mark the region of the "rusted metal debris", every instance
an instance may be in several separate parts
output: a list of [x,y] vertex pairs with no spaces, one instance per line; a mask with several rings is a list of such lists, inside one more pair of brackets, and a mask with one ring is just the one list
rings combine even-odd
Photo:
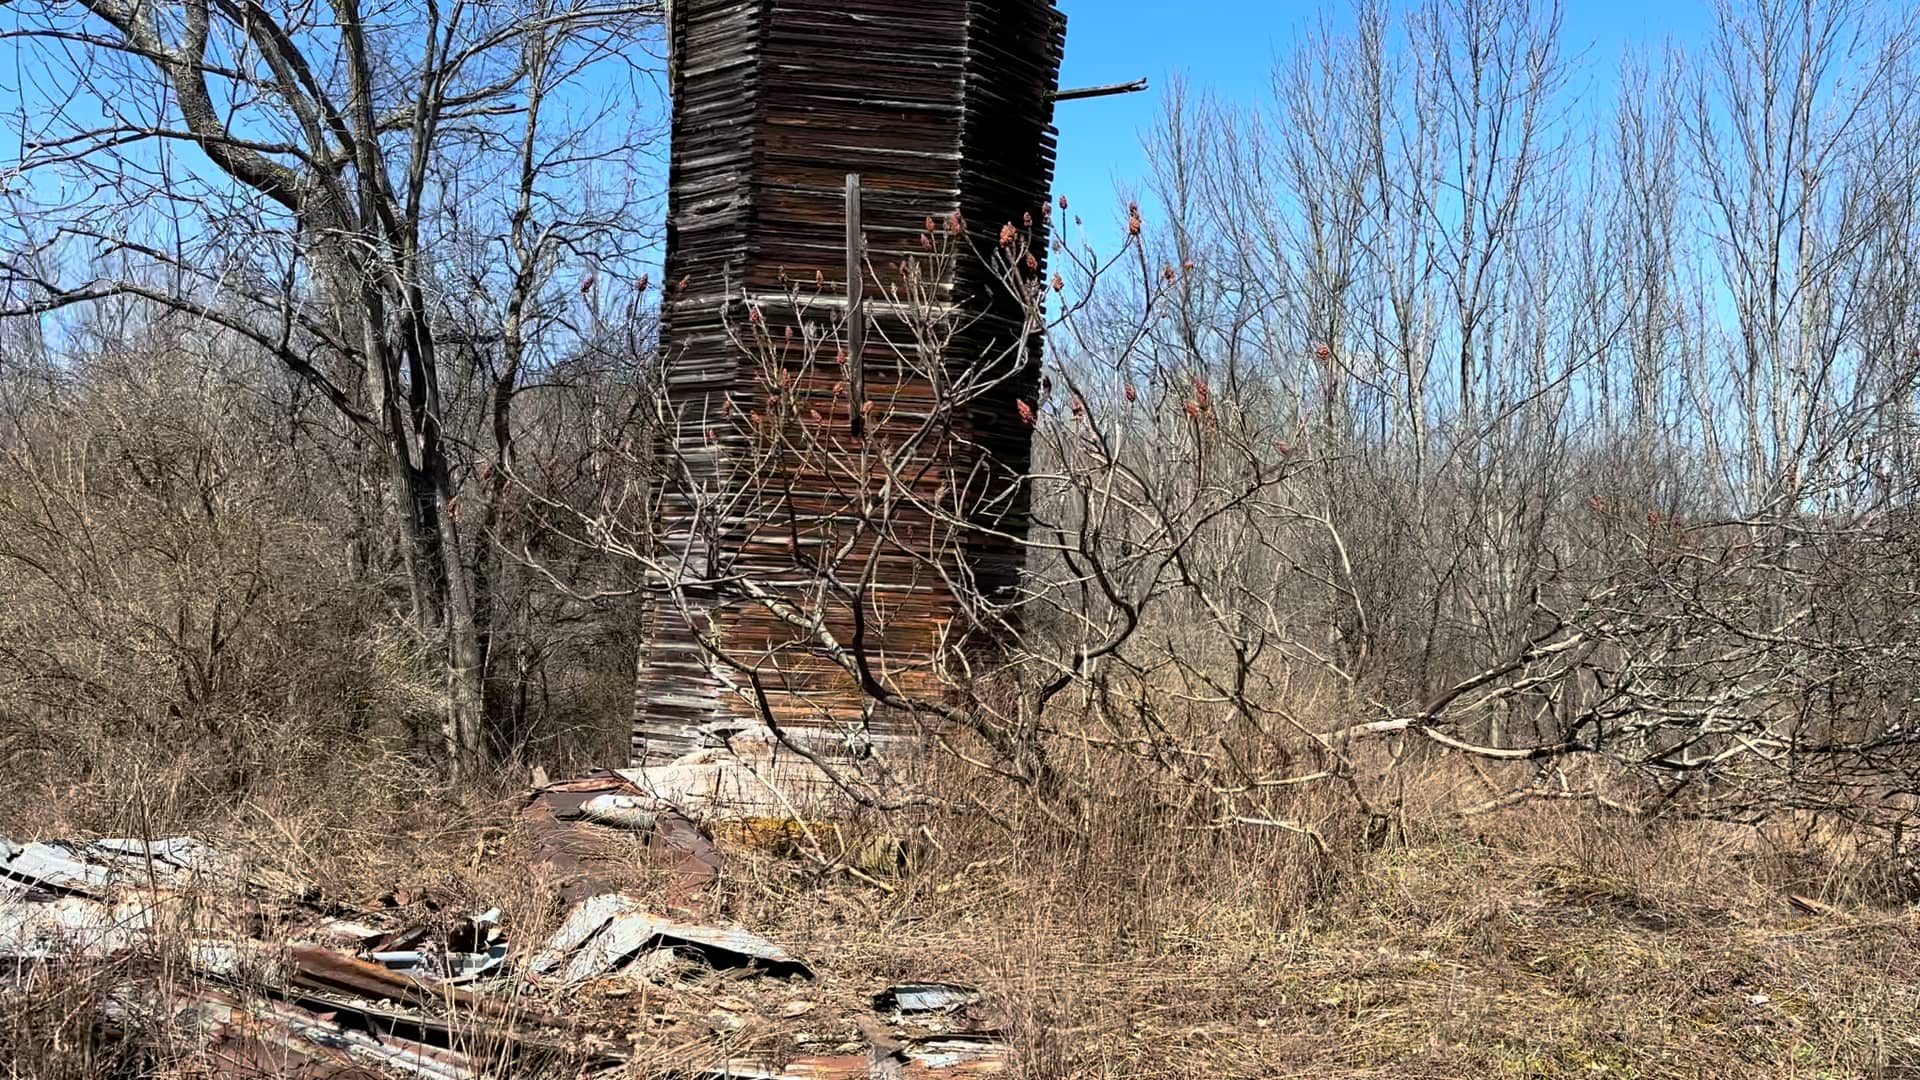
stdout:
[[616,855],[606,850],[606,829],[647,835],[653,864],[674,874],[673,904],[692,907],[697,893],[717,877],[725,863],[706,829],[716,823],[767,819],[790,821],[823,808],[826,789],[816,768],[797,758],[775,754],[764,741],[745,739],[721,748],[701,750],[670,763],[625,770],[601,770],[580,778],[545,785],[532,793],[521,814],[535,844],[535,862],[553,875],[560,895],[571,903],[612,889],[599,867]]
[[483,977],[501,966],[507,960],[508,948],[499,924],[501,913],[497,908],[463,920],[447,933],[443,941],[433,941],[430,927],[417,925],[389,934],[379,934],[360,942],[362,954],[389,969],[403,972],[416,980],[446,985],[457,985]]
[[171,888],[182,886],[200,872],[216,872],[221,868],[218,856],[199,842],[185,838],[149,842],[110,838],[86,843],[32,843],[16,845],[0,837],[0,884],[9,881],[64,893],[99,896],[118,885],[134,883]]
[[615,889],[603,867],[614,857],[594,831],[578,826],[578,805],[597,793],[626,790],[626,783],[609,774],[597,774],[565,785],[554,785],[537,790],[522,809],[521,822],[533,846],[533,867],[547,876],[547,883],[561,899],[571,903]]
[[[859,761],[875,748],[919,739],[920,719],[868,712],[862,689],[816,633],[794,627],[726,582],[750,580],[820,612],[831,639],[859,653],[876,680],[907,696],[938,693],[937,659],[948,650],[992,643],[959,594],[1010,600],[1024,564],[1031,411],[1039,406],[1038,337],[1027,323],[1027,301],[1003,280],[1009,262],[1029,287],[1046,280],[1055,95],[1066,21],[1047,0],[676,0],[669,26],[674,106],[661,338],[675,423],[662,434],[675,477],[661,510],[661,531],[691,607],[656,605],[637,681],[632,763],[659,765],[703,746],[708,731],[759,723],[761,704],[789,739],[837,762]],[[889,297],[907,263],[925,264],[926,221],[961,255],[939,281],[925,281],[928,310]],[[846,177],[860,175],[859,267],[869,274],[862,332],[850,333]],[[742,671],[714,661],[702,635],[753,671],[765,699]],[[942,348],[930,344],[925,319],[943,320],[952,334]],[[864,422],[856,432],[845,387],[858,383]],[[829,574],[854,589],[820,598],[814,586]],[[751,325],[765,330],[763,345],[741,347]],[[884,488],[889,510],[871,509]]]
[[[148,843],[111,838],[87,843],[13,843],[0,837],[0,956],[20,959],[65,956],[104,957],[121,951],[150,932],[156,911],[203,872],[215,872],[221,863],[209,849],[192,840],[178,839]],[[119,898],[117,893],[140,889],[137,899]]]
[[[972,1012],[978,993],[947,983],[893,985],[875,998],[876,1012],[843,1019],[860,1033],[857,1042],[808,1045],[778,1058],[745,1056],[664,1072],[633,1056],[625,1037],[633,1022],[590,1009],[591,1019],[532,1003],[532,990],[620,1002],[635,978],[658,984],[671,995],[674,973],[723,967],[774,986],[816,977],[811,965],[778,944],[738,926],[713,926],[658,914],[633,896],[609,890],[580,899],[556,933],[516,946],[496,909],[432,928],[401,920],[405,913],[333,904],[276,942],[233,931],[244,920],[188,917],[265,887],[246,879],[243,867],[196,840],[177,840],[14,844],[0,838],[0,985],[86,963],[119,973],[102,1003],[101,1031],[129,1038],[154,1029],[193,1036],[194,1074],[211,1079],[373,1080],[400,1076],[461,1080],[500,1075],[616,1077],[632,1072],[691,1079],[834,1080],[881,1076],[915,1080],[1005,1072],[1009,1058],[1001,1027]],[[543,788],[532,801],[556,824],[589,829],[578,808],[596,797],[636,787],[619,774],[604,774]],[[653,814],[654,829],[671,822],[661,843],[689,843],[706,874],[720,874],[718,852],[691,819],[668,806]],[[789,1002],[778,1015],[819,1029],[818,1001]],[[156,962],[162,933],[175,934],[169,962]],[[688,828],[701,842],[670,835]]]
[[649,837],[651,853],[655,864],[671,870],[677,886],[669,898],[673,902],[686,906],[692,894],[716,881],[724,867],[724,859],[710,837],[696,824],[678,812],[669,812],[657,816]]
[[906,983],[892,986],[875,997],[874,1008],[880,1011],[897,1011],[902,1014],[940,1012],[961,1008],[979,1001],[980,993],[969,988],[943,983]]
[[601,894],[577,904],[562,927],[527,964],[531,973],[556,976],[564,985],[604,976],[645,952],[663,949],[697,956],[716,968],[751,966],[776,976],[812,977],[811,969],[784,949],[743,929],[699,926],[654,915],[636,900],[621,894]]
[[152,1028],[163,1023],[195,1033],[204,1040],[208,1071],[215,1077],[299,1078],[303,1080],[386,1080],[397,1074],[458,1080],[476,1076],[465,1055],[390,1031],[380,1032],[377,1023],[343,1024],[338,1010],[327,1020],[300,1006],[214,988],[173,988],[164,996],[151,985],[128,984],[108,998],[108,1021],[126,1029]]
[[606,829],[647,835],[654,865],[674,873],[673,905],[691,908],[699,891],[715,879],[724,863],[708,832],[715,826],[772,824],[781,827],[843,813],[851,805],[812,763],[777,748],[766,735],[749,732],[733,736],[725,745],[697,750],[668,763],[621,770],[600,770],[579,778],[546,784],[532,793],[521,814],[535,845],[535,863],[545,868],[562,897],[571,903],[612,889],[599,867],[622,856],[606,849]]

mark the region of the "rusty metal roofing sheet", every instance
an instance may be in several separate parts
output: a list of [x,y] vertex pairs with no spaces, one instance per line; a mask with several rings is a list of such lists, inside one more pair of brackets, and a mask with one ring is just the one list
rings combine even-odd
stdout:
[[230,868],[205,844],[193,838],[179,837],[152,841],[109,839],[84,842],[40,842],[17,844],[0,837],[0,881],[12,881],[59,892],[103,897],[116,888],[131,886],[175,888],[187,885],[196,874],[230,872]]
[[532,972],[544,974],[557,972],[564,983],[574,983],[604,975],[615,970],[649,947],[695,951],[717,966],[755,966],[777,975],[795,974],[811,976],[811,968],[783,948],[744,929],[703,926],[654,915],[633,897],[611,893],[590,897],[581,902],[528,965]]

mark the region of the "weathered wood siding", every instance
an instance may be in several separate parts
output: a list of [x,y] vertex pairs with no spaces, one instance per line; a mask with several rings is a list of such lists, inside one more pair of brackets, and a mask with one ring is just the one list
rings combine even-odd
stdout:
[[[817,561],[859,536],[839,575],[868,582],[862,620],[841,600],[828,600],[828,626],[842,643],[861,630],[874,666],[903,689],[926,690],[937,643],[979,638],[955,591],[1006,591],[1018,581],[1027,509],[1022,478],[1030,461],[1030,432],[1016,402],[1035,401],[1038,345],[1024,330],[1024,306],[977,253],[995,253],[1003,224],[1014,223],[1029,240],[1043,281],[1053,154],[1052,103],[1064,39],[1064,18],[1046,0],[678,0],[671,28],[676,67],[662,343],[677,424],[672,448],[705,493],[671,498],[663,511],[667,547],[696,578],[720,569],[779,584],[814,607]],[[915,735],[911,717],[864,715],[858,690],[841,670],[754,604],[708,597],[697,617],[758,671],[781,725],[834,753],[856,727],[878,742]],[[639,676],[632,755],[637,764],[673,757],[700,743],[700,729],[752,722],[753,710],[735,691],[746,677],[712,664],[673,605],[661,605]],[[952,273],[933,288],[956,331],[934,363],[908,320],[880,294],[906,261],[922,259],[926,220],[944,224],[958,212],[967,232]],[[861,174],[870,298],[863,366],[871,414],[862,438],[851,435],[845,358],[838,352],[845,307],[844,185],[849,171]],[[984,361],[994,377],[963,406],[929,424],[936,396],[933,379],[980,371]],[[889,482],[976,525],[955,530],[944,514],[871,508]],[[809,425],[802,438],[830,453],[778,451],[764,431],[778,424]]]

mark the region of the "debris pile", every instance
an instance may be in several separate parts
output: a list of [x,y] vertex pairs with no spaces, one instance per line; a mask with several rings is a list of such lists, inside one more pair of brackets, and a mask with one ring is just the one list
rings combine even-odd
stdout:
[[[732,800],[762,785],[731,767],[701,770],[686,762],[668,766],[671,787],[651,770],[599,774],[535,788],[521,813],[537,863],[554,873],[568,914],[552,934],[521,939],[497,909],[426,921],[408,921],[409,896],[389,897],[392,907],[316,901],[250,877],[241,862],[191,837],[0,844],[0,993],[87,974],[108,980],[97,1024],[105,1037],[137,1040],[156,1031],[190,1043],[195,1075],[220,1078],[297,1076],[310,1080],[373,1080],[380,1077],[672,1076],[698,1080],[826,1080],[857,1077],[915,1078],[994,1074],[1008,1067],[1003,1030],[974,991],[944,984],[902,984],[874,994],[823,986],[809,962],[749,929],[669,916],[624,891],[582,854],[606,828],[644,832],[653,863],[672,872],[669,909],[698,911],[697,895],[721,877],[726,863],[707,826],[722,819],[794,813],[781,792]],[[710,1060],[656,1051],[643,1033],[676,1004],[701,1016]],[[777,1038],[743,1038],[748,1028]],[[283,917],[262,920],[263,904]]]

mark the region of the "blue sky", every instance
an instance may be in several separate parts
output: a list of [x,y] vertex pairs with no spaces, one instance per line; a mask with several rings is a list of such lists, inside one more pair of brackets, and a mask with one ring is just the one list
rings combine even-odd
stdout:
[[[1172,78],[1182,75],[1194,91],[1211,93],[1231,102],[1256,103],[1264,97],[1275,58],[1286,55],[1302,31],[1324,18],[1345,21],[1351,0],[1315,3],[1280,0],[1181,0],[1173,5],[1135,0],[1056,0],[1069,18],[1062,86],[1074,87],[1148,78],[1151,88],[1145,93],[1061,103],[1055,115],[1061,134],[1055,190],[1070,197],[1089,223],[1088,236],[1107,254],[1117,238],[1123,192],[1134,192],[1149,171],[1140,136],[1158,119]],[[1712,0],[1567,0],[1562,42],[1567,55],[1580,57],[1575,87],[1603,111],[1613,100],[1612,74],[1627,47],[1657,48],[1667,40],[1685,46],[1697,43],[1710,22]],[[41,103],[19,97],[23,84],[43,95],[51,89],[20,70],[21,42],[10,48],[0,48],[0,118],[23,109],[30,116]],[[17,16],[0,0],[0,32],[8,29]],[[50,177],[36,177],[34,193],[51,199]],[[15,152],[6,133],[0,133],[0,162]],[[1419,0],[1392,0],[1402,10]]]
[[[1066,87],[1106,84],[1147,76],[1151,87],[1146,93],[1062,103],[1055,114],[1061,137],[1055,188],[1086,209],[1117,204],[1117,192],[1138,183],[1147,170],[1139,139],[1162,109],[1161,94],[1173,76],[1183,75],[1194,90],[1209,90],[1233,101],[1253,102],[1265,94],[1274,58],[1287,52],[1299,32],[1327,15],[1337,19],[1350,8],[1344,3],[1316,4],[1269,0],[1178,0],[1172,5],[1141,0],[1055,0],[1068,17],[1068,37],[1061,84]],[[1596,100],[1612,101],[1611,76],[1629,46],[1657,48],[1667,40],[1683,46],[1695,43],[1711,24],[1711,0],[1565,0],[1563,44],[1568,56],[1584,55],[1580,67]]]

